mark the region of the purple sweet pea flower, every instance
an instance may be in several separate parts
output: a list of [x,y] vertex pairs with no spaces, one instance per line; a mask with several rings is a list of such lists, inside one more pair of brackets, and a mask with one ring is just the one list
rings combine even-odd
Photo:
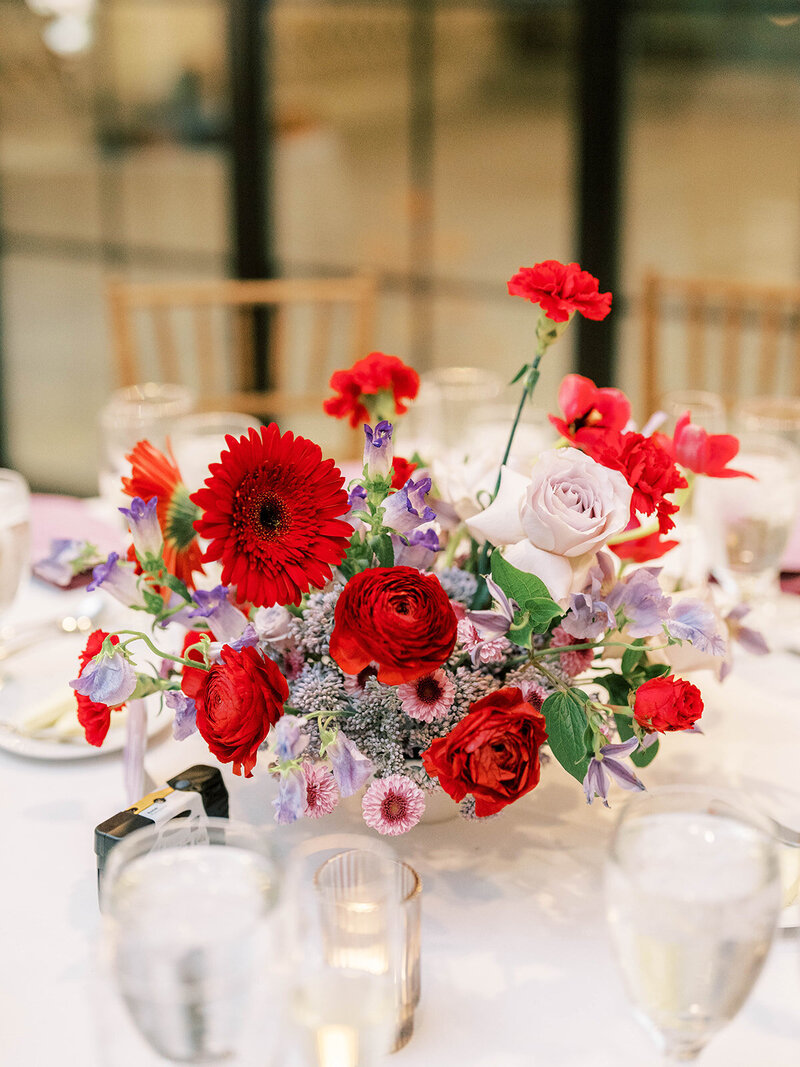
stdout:
[[438,536],[434,530],[430,528],[425,530],[418,529],[411,532],[406,538],[398,534],[392,534],[391,539],[394,549],[394,557],[395,565],[409,566],[421,570],[429,569],[440,547]]
[[285,774],[281,774],[279,785],[278,795],[272,802],[275,812],[275,819],[278,824],[291,824],[303,815],[306,799],[306,787],[305,778],[300,768],[293,768]]
[[120,562],[119,553],[111,552],[106,561],[96,566],[93,570],[93,581],[86,587],[90,591],[100,588],[109,593],[127,607],[145,607],[145,601],[139,587],[133,564]]
[[732,638],[740,644],[750,653],[756,655],[764,655],[769,653],[770,649],[762,633],[751,628],[741,625],[740,620],[746,616],[752,610],[748,604],[740,604],[733,608],[725,618]]
[[510,628],[515,615],[519,610],[519,606],[516,601],[509,599],[505,593],[491,576],[485,576],[485,582],[493,600],[498,606],[499,610],[485,611],[467,611],[466,616],[476,629],[481,640],[491,640],[505,635]]
[[185,696],[181,691],[172,690],[165,693],[165,704],[174,711],[173,736],[175,740],[181,741],[197,731],[196,720],[196,705],[194,699]]
[[708,605],[696,599],[683,599],[671,606],[666,623],[666,629],[670,635],[683,641],[689,641],[699,652],[715,656],[724,656],[726,652],[726,642],[718,630],[717,618]]
[[348,504],[349,510],[344,519],[352,526],[355,531],[360,532],[364,531],[366,527],[362,519],[353,513],[366,510],[367,494],[367,489],[363,486],[357,483],[350,491],[348,497]]
[[410,477],[402,489],[388,495],[383,504],[383,525],[401,534],[408,534],[422,525],[436,519],[434,511],[425,503],[425,496],[430,491],[432,483],[430,477],[425,477],[416,482]]
[[570,607],[560,624],[567,634],[581,641],[595,641],[603,634],[616,627],[615,614],[603,600],[594,600],[590,594],[585,593],[571,594],[570,601]]
[[600,749],[599,757],[592,757],[583,784],[587,802],[591,804],[596,794],[601,798],[605,806],[609,807],[607,799],[608,790],[612,780],[626,790],[641,791],[645,789],[644,785],[632,770],[619,760],[629,757],[638,747],[639,743],[637,737],[633,737],[622,743],[607,744]]
[[393,450],[392,439],[393,427],[391,423],[385,420],[378,423],[374,429],[368,425],[364,424],[365,441],[363,457],[363,461],[366,468],[366,477],[371,480],[381,479],[386,480],[392,467],[393,459]]
[[134,497],[129,508],[118,508],[122,515],[127,518],[135,549],[140,561],[150,557],[157,559],[161,556],[163,547],[163,536],[157,515],[157,498],[153,497],[146,503],[141,497]]
[[69,682],[70,686],[77,692],[87,697],[94,702],[114,707],[125,702],[135,690],[137,683],[137,676],[132,664],[121,651],[116,650],[110,655],[102,651],[89,663],[80,676]]
[[272,732],[272,738],[276,758],[284,763],[298,758],[309,744],[309,736],[302,731],[301,726],[302,720],[296,716],[286,714],[279,719]]
[[616,584],[606,597],[606,604],[614,613],[621,608],[627,620],[627,632],[634,638],[653,636],[663,632],[663,626],[667,618],[672,600],[664,594],[658,581],[661,568],[640,567],[625,580]]
[[254,647],[258,645],[259,641],[258,635],[253,624],[248,622],[244,630],[240,636],[234,640],[210,642],[208,647],[209,657],[213,662],[218,663],[222,661],[221,651],[224,647],[228,647],[237,652],[247,647]]
[[50,555],[39,560],[33,566],[33,573],[41,579],[62,587],[68,587],[75,577],[97,561],[98,555],[96,548],[85,541],[73,539],[53,539],[50,548]]
[[359,751],[355,745],[340,730],[333,741],[326,746],[325,754],[330,761],[333,775],[342,797],[347,797],[356,793],[368,780],[375,770],[373,763]]
[[247,617],[228,600],[228,586],[219,585],[210,591],[198,590],[194,592],[193,598],[198,608],[189,614],[189,618],[201,618],[205,620],[217,640],[229,644],[237,638],[241,637],[247,625]]

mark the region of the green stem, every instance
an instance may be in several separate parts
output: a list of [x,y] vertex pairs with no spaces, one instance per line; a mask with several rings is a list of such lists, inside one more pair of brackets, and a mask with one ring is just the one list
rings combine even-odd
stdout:
[[647,652],[659,651],[672,646],[668,644],[650,647],[621,642],[578,643],[562,646],[556,646],[549,648],[537,650],[537,655],[557,655],[563,652],[578,650],[617,648],[631,649],[635,649]]
[[169,660],[187,666],[202,669],[208,669],[204,663],[196,660],[192,660],[165,652],[156,647],[146,634],[138,631],[124,630],[114,631],[118,635],[131,635],[131,640],[124,643],[120,646],[124,649],[136,639],[143,640],[150,650],[163,659]]
[[535,669],[539,672],[558,689],[565,694],[570,694],[570,687],[563,682],[560,678],[538,661],[538,654],[532,653],[531,658],[531,662]]
[[466,531],[464,524],[460,524],[455,531],[449,538],[446,551],[444,555],[443,566],[446,568],[452,567],[457,549],[463,538]]

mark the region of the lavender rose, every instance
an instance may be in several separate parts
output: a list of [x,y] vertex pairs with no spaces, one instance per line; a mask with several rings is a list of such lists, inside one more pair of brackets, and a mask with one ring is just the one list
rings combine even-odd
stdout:
[[622,473],[606,468],[578,449],[564,448],[543,452],[534,467],[530,479],[506,467],[502,468],[501,484],[496,499],[482,512],[466,522],[474,537],[485,539],[503,550],[502,555],[517,569],[536,574],[544,582],[554,600],[565,605],[570,593],[580,591],[598,550],[627,526],[630,515],[631,489]]

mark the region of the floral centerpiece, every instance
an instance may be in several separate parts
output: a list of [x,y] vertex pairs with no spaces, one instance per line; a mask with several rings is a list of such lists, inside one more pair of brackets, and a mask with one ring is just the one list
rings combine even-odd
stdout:
[[552,447],[528,470],[515,469],[509,462],[516,425],[536,385],[541,360],[575,314],[602,321],[612,300],[579,265],[549,261],[521,270],[509,282],[509,292],[540,306],[534,357],[518,373],[522,398],[491,490],[450,501],[431,473],[433,457],[394,455],[394,425],[418,392],[419,376],[398,358],[375,352],[332,377],[327,413],[365,427],[363,469],[350,483],[317,445],[271,424],[228,443],[199,490],[190,495],[172,458],[142,440],[130,453],[131,473],[124,481],[132,543],[126,560],[114,554],[94,569],[93,585],[152,618],[148,629],[92,633],[72,683],[89,743],[102,745],[111,717],[127,700],[158,694],[173,714],[176,739],[198,730],[213,756],[248,778],[259,760],[278,781],[274,815],[279,823],[328,814],[343,797],[361,792],[364,821],[381,834],[400,834],[416,825],[433,790],[446,792],[469,818],[491,816],[537,787],[546,751],[583,787],[588,802],[607,798],[612,781],[630,791],[644,788],[638,772],[656,757],[663,733],[696,728],[704,707],[697,687],[671,674],[669,650],[683,643],[725,665],[730,631],[747,637],[736,616],[726,627],[705,600],[670,596],[661,586],[655,561],[677,543],[670,536],[688,475],[735,476],[726,464],[736,454],[736,438],[707,434],[683,417],[673,437],[631,427],[627,396],[571,373],[561,385]]

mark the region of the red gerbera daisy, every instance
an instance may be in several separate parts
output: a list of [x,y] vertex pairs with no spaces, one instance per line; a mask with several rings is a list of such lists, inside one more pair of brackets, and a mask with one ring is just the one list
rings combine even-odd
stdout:
[[131,497],[139,497],[147,501],[157,497],[157,514],[164,538],[164,561],[167,569],[190,588],[194,587],[193,572],[203,573],[201,550],[192,524],[197,516],[197,509],[190,501],[189,495],[171,451],[169,457],[158,450],[147,440],[138,443],[126,458],[132,463],[131,477],[122,479],[122,490]]
[[348,494],[343,488],[344,477],[331,459],[323,461],[320,446],[288,431],[281,436],[276,423],[238,439],[228,436],[228,450],[223,452],[218,463],[212,464],[204,486],[190,498],[204,514],[194,523],[198,533],[211,542],[203,559],[222,561],[222,583],[236,585],[239,597],[257,606],[296,604],[310,587],[322,587],[332,576],[331,567],[339,564],[345,556],[353,528],[339,518],[348,512]]

